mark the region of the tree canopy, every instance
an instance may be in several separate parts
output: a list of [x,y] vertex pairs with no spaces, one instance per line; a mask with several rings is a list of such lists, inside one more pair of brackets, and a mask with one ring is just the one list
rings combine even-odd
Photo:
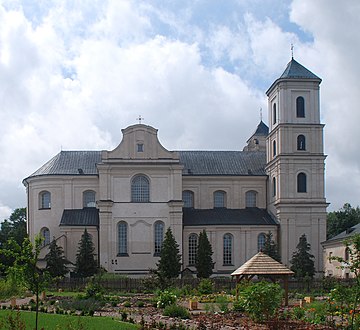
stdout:
[[345,203],[343,207],[337,211],[329,212],[327,215],[327,239],[331,238],[335,236],[349,228],[359,223],[360,223],[360,208],[357,206],[356,208],[352,207],[349,203]]
[[307,241],[306,235],[304,234],[299,238],[299,242],[297,245],[297,250],[293,253],[291,261],[292,267],[291,265],[291,269],[295,274],[295,278],[302,279],[306,277],[311,277],[311,278],[315,275],[314,256],[310,254],[311,246]]
[[80,241],[79,240],[78,251],[76,257],[76,262],[75,273],[80,277],[89,277],[97,273],[98,269],[98,265],[95,256],[95,248],[90,235],[85,228]]
[[211,276],[213,268],[212,253],[213,255],[212,247],[209,241],[205,230],[204,230],[199,234],[199,238],[197,252],[196,261],[195,265],[197,270],[197,277],[200,278],[208,278]]
[[167,279],[175,278],[179,275],[181,268],[181,256],[179,250],[179,246],[174,237],[170,228],[170,226],[166,231],[164,240],[162,246],[160,259],[157,265],[157,273],[160,278]]
[[68,272],[67,266],[65,266],[69,263],[66,259],[64,255],[64,252],[62,247],[57,245],[55,238],[54,238],[50,244],[49,247],[49,251],[47,255],[45,256],[46,264],[46,269],[50,276],[54,278],[55,277],[61,277],[65,276]]
[[269,231],[266,235],[265,233],[265,240],[264,245],[262,251],[263,252],[275,260],[280,262],[281,260],[278,250],[278,247],[274,240],[272,238],[273,234]]

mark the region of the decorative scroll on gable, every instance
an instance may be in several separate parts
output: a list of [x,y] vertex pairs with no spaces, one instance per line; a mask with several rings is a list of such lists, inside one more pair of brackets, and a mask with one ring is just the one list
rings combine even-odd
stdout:
[[162,146],[158,139],[157,134],[158,130],[150,126],[141,124],[137,124],[128,127],[122,130],[123,138],[120,144],[112,151],[102,151],[102,160],[118,159],[131,160],[129,159],[140,160],[178,160],[179,156],[177,152],[169,151]]

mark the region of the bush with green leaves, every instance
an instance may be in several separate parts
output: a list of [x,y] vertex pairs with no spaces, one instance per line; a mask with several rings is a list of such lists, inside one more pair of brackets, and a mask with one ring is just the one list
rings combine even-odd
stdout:
[[264,282],[266,281],[262,281],[250,285],[244,289],[240,294],[240,301],[245,311],[253,320],[258,321],[262,321],[271,319],[277,312],[281,305],[283,295],[283,291],[279,284]]
[[209,294],[213,293],[213,282],[209,279],[202,279],[199,284],[197,289],[200,294]]
[[177,300],[177,296],[172,292],[167,290],[163,290],[165,291],[160,292],[157,303],[157,307],[160,308],[164,308],[167,306],[175,304]]
[[163,315],[171,317],[177,317],[182,319],[186,319],[190,318],[190,314],[188,310],[184,307],[176,304],[173,304],[166,306],[164,309]]

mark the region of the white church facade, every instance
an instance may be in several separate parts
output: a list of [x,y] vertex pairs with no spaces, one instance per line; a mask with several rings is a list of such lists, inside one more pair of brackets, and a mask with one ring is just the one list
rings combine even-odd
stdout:
[[324,188],[323,126],[320,122],[319,78],[292,58],[284,72],[271,86],[267,92],[268,100],[269,128],[262,120],[242,151],[169,151],[159,143],[156,129],[150,126],[138,124],[122,129],[123,137],[121,142],[113,151],[62,151],[23,181],[28,194],[28,231],[32,240],[39,233],[46,239],[42,257],[47,253],[47,245],[54,237],[64,249],[66,257],[75,263],[78,243],[85,228],[91,234],[100,265],[110,272],[138,276],[147,274],[150,268],[155,268],[161,252],[161,246],[166,229],[170,227],[180,248],[183,269],[189,268],[194,271],[198,234],[205,229],[213,249],[214,275],[228,275],[262,249],[266,233],[271,232],[279,245],[282,262],[287,266],[301,234],[305,234],[311,246],[317,271],[321,272],[323,266],[321,242],[326,240],[326,202]]

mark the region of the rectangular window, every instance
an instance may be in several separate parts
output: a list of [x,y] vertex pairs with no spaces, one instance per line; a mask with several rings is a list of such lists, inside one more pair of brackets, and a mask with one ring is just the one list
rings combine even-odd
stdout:
[[137,152],[143,152],[144,151],[143,144],[142,143],[138,143],[137,146]]

